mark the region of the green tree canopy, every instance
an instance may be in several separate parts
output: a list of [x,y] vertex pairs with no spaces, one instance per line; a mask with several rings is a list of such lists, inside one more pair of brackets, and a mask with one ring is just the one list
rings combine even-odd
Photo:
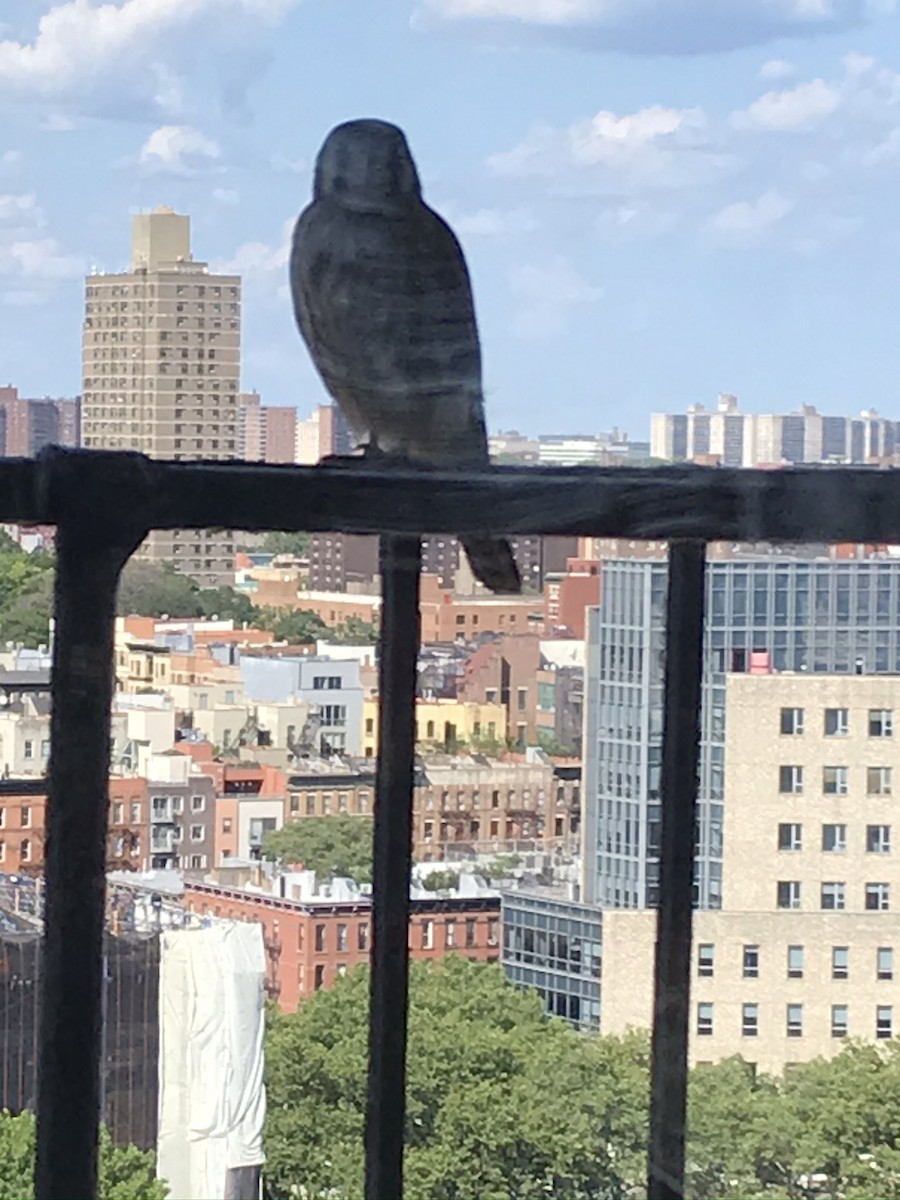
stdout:
[[[410,978],[406,1191],[411,1200],[531,1200],[623,1197],[642,1178],[647,1102],[647,1039],[637,1035],[624,1039],[586,1039],[562,1022],[545,1018],[540,999],[509,984],[499,966],[473,963],[458,955],[433,963],[412,963]],[[368,970],[361,967],[287,1016],[274,1016],[268,1039],[267,1193],[271,1200],[288,1200],[298,1185],[310,1196],[325,1195],[330,1187],[344,1200],[362,1197]]]
[[303,532],[286,532],[272,531],[264,535],[260,544],[260,550],[277,556],[284,554],[302,557],[306,555],[310,540],[310,534]]
[[421,878],[421,884],[424,889],[431,891],[456,888],[459,883],[459,872],[448,869],[436,869]]
[[280,859],[286,863],[301,864],[324,879],[334,875],[350,877],[361,883],[371,883],[372,871],[372,818],[344,814],[336,814],[324,817],[303,817],[265,836],[262,845],[263,855],[269,859]]
[[341,625],[329,631],[330,636],[335,642],[356,645],[366,645],[376,642],[378,638],[378,630],[374,623],[364,621],[355,615],[350,615]]
[[[166,1200],[168,1187],[155,1177],[155,1157],[152,1152],[144,1152],[132,1146],[123,1148],[114,1146],[107,1130],[102,1127],[100,1141],[99,1184],[98,1191],[103,1200]],[[35,1146],[35,1118],[28,1112],[15,1116],[3,1111],[0,1115],[0,1200],[34,1200],[33,1178]]]
[[135,615],[158,617],[166,615],[175,618],[201,617],[203,610],[199,597],[200,589],[193,579],[176,571],[172,563],[158,564],[131,558],[122,573],[117,594],[117,613],[122,616]]

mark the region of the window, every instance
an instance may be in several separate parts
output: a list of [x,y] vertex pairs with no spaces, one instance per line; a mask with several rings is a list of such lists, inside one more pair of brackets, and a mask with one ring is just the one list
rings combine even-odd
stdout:
[[434,944],[434,922],[430,919],[425,919],[421,925],[421,949],[432,949]]
[[465,944],[468,949],[476,946],[476,936],[477,928],[476,919],[472,918],[467,918],[465,925]]
[[892,947],[879,947],[877,950],[877,979],[880,981],[889,981],[893,979],[893,951]]
[[118,825],[124,823],[124,804],[121,802],[116,802],[113,804],[112,819],[112,823]]
[[316,924],[314,938],[315,950],[318,952],[324,952],[326,945],[326,926],[323,924]]
[[358,950],[365,951],[369,949],[369,926],[368,922],[362,922],[358,925],[357,932],[357,942]]
[[701,1036],[711,1036],[713,1033],[713,1003],[699,1003],[697,1006],[697,1034]]
[[34,759],[34,742],[31,740],[25,740],[24,745],[24,759]]
[[703,977],[712,977],[714,974],[714,954],[715,948],[713,944],[700,944],[698,947],[698,976]]
[[849,948],[844,946],[836,946],[832,948],[832,978],[836,980],[846,980],[849,976]]
[[22,862],[27,862],[31,860],[31,845],[29,839],[23,839],[20,845],[20,858]]
[[845,882],[830,881],[821,883],[821,897],[820,906],[822,910],[843,910],[845,906]]
[[788,947],[787,956],[787,972],[788,978],[802,978],[804,971],[804,946],[792,945]]
[[846,736],[849,732],[849,711],[844,708],[826,708],[824,712],[824,736]]
[[206,855],[192,855],[190,858],[190,865],[191,869],[204,869],[206,866]]
[[131,804],[131,823],[140,823],[141,819],[141,806],[140,802],[135,802]]
[[777,884],[777,907],[780,909],[799,909],[801,901],[801,886],[799,881],[779,881]]
[[831,1034],[832,1038],[844,1038],[848,1036],[849,1013],[849,1007],[845,1004],[831,1006]]
[[204,837],[204,830],[202,825],[191,825],[190,831],[191,841],[202,841]]
[[191,808],[192,812],[203,812],[205,807],[205,798],[201,795],[193,795],[191,798]]
[[803,790],[803,766],[789,765],[779,766],[779,792],[783,794],[801,794]]
[[802,826],[798,823],[780,823],[778,827],[778,847],[779,851],[799,851],[802,847]]
[[517,710],[520,712],[525,712],[527,707],[527,688],[521,687],[517,689]]
[[456,922],[452,918],[445,921],[445,947],[448,949],[456,947]]
[[867,825],[866,832],[866,848],[868,853],[874,853],[885,854],[890,853],[891,847],[890,825]]
[[876,1010],[876,1039],[890,1039],[892,1036],[892,1006],[878,1006]]
[[336,929],[337,943],[337,952],[346,952],[348,947],[348,928],[346,924],[338,924]]
[[314,973],[314,990],[318,991],[324,986],[324,965],[320,964],[315,966]]
[[745,945],[743,948],[743,978],[758,978],[759,974],[759,945]]
[[889,883],[880,883],[867,883],[865,887],[865,907],[867,911],[887,911],[889,907]]
[[747,1003],[742,1006],[742,1037],[754,1037],[758,1036],[759,1015],[759,1006],[755,1003]]
[[179,796],[172,797],[172,810],[174,814],[181,814],[183,811],[183,797]]
[[800,708],[785,708],[781,708],[780,725],[780,731],[782,735],[802,735],[804,728],[804,709]]
[[892,737],[893,731],[893,715],[892,710],[878,709],[869,709],[869,736],[875,738],[883,738]]
[[823,795],[844,795],[848,793],[849,773],[847,766],[824,766],[823,771]]
[[822,850],[826,852],[846,852],[846,824],[822,824]]
[[867,768],[867,794],[888,796],[892,794],[892,768],[885,766]]
[[21,819],[20,823],[22,828],[31,828],[31,813],[30,806],[24,804],[21,808]]
[[497,946],[499,943],[499,920],[491,917],[488,921],[488,935],[487,940],[489,946]]
[[788,1037],[802,1037],[803,1033],[803,1008],[802,1004],[788,1004],[787,1010],[786,1033]]

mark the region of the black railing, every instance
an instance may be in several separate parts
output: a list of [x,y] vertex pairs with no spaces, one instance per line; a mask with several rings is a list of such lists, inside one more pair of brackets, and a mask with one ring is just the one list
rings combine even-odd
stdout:
[[579,534],[670,541],[670,556],[663,759],[663,829],[654,1016],[648,1189],[651,1200],[683,1195],[694,816],[696,798],[705,542],[716,540],[755,542],[900,542],[900,474],[862,469],[779,471],[495,468],[471,478],[455,473],[345,461],[309,468],[224,463],[184,464],[153,462],[135,454],[55,450],[36,460],[0,460],[0,521],[46,523],[58,526],[46,878],[45,938],[40,1021],[36,1194],[40,1200],[96,1196],[109,732],[115,593],[120,570],[150,529],[215,527],[248,530],[331,530],[382,535],[383,601],[380,666],[381,710],[374,858],[370,1058],[366,1144],[366,1200],[398,1200],[402,1196],[407,978],[408,879],[411,863],[415,666],[418,643],[418,535],[425,533]]

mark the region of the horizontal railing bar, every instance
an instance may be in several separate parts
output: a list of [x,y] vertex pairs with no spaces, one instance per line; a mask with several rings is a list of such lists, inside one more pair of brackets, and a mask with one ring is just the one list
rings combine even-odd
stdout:
[[36,460],[0,459],[0,521],[53,524],[83,512],[91,519],[126,520],[150,528],[230,528],[244,530],[339,530],[356,533],[432,533],[578,534],[636,539],[765,542],[900,542],[900,472],[848,467],[837,469],[805,467],[769,471],[694,467],[620,468],[495,467],[476,473],[411,468],[404,465],[373,466],[364,460],[339,460],[313,467],[217,462],[166,462],[127,452],[53,449]]

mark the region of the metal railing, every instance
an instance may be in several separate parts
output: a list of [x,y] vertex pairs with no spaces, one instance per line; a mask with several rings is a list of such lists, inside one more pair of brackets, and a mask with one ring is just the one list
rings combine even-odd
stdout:
[[696,803],[705,552],[707,540],[900,542],[900,474],[858,469],[765,472],[697,469],[499,468],[472,475],[347,461],[306,468],[227,463],[156,463],[135,454],[52,450],[37,460],[0,460],[0,521],[55,524],[58,528],[45,894],[46,899],[40,1030],[36,1194],[40,1200],[96,1196],[108,767],[115,595],[120,570],[150,529],[215,527],[248,530],[330,530],[381,535],[383,599],[380,664],[380,747],[374,839],[373,927],[365,1193],[367,1200],[398,1200],[402,1195],[410,870],[420,533],[579,534],[670,541],[663,759],[663,827],[653,1037],[648,1189],[651,1200],[666,1200],[683,1195],[694,815]]

